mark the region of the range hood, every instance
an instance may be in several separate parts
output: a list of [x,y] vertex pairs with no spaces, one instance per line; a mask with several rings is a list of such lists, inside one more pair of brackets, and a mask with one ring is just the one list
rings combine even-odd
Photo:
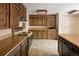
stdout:
[[79,12],[79,10],[72,10],[67,13],[69,14],[78,14]]

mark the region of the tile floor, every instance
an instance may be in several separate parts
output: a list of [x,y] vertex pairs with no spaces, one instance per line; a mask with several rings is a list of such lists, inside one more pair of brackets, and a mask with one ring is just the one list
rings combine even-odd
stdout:
[[43,39],[33,39],[31,47],[29,51],[29,56],[59,56],[58,51],[58,41],[57,40],[53,40]]

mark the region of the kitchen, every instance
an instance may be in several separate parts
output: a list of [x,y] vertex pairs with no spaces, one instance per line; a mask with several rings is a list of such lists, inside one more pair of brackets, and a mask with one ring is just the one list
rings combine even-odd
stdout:
[[79,31],[78,33],[79,27],[78,29],[79,22],[78,24],[79,20],[78,21],[79,17],[79,13],[78,15],[79,11],[79,6],[78,8],[79,4],[77,3],[0,3],[0,16],[1,14],[0,19],[0,55],[3,56],[78,56],[79,54],[79,44],[78,39]]

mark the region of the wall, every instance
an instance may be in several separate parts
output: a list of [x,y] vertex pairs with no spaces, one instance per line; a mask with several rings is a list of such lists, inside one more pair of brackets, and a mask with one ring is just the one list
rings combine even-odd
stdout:
[[74,34],[79,34],[79,15],[75,15],[77,14],[73,15],[60,15],[59,17],[60,21],[59,22],[59,33]]
[[48,10],[48,14],[52,14],[59,13],[59,33],[67,33],[72,34],[70,33],[78,34],[79,32],[78,33],[79,29],[78,27],[79,23],[79,19],[78,15],[68,15],[67,12],[74,9],[79,9],[79,3],[26,3],[23,5],[27,6],[28,15],[29,14],[36,14],[36,10],[39,9],[47,9]]

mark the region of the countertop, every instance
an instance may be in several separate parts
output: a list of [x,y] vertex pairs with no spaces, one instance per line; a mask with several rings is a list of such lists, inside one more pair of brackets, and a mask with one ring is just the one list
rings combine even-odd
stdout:
[[28,36],[24,35],[25,36],[21,35],[15,35],[13,40],[12,38],[14,37],[11,36],[4,39],[0,40],[0,56],[3,55],[5,55],[12,49],[17,45],[19,44],[24,40],[31,34],[33,33],[29,33],[29,35]]
[[73,44],[77,47],[79,48],[79,35],[75,34],[59,34],[59,36],[63,38],[69,42]]
[[50,26],[29,26],[29,30],[48,30],[57,29]]

